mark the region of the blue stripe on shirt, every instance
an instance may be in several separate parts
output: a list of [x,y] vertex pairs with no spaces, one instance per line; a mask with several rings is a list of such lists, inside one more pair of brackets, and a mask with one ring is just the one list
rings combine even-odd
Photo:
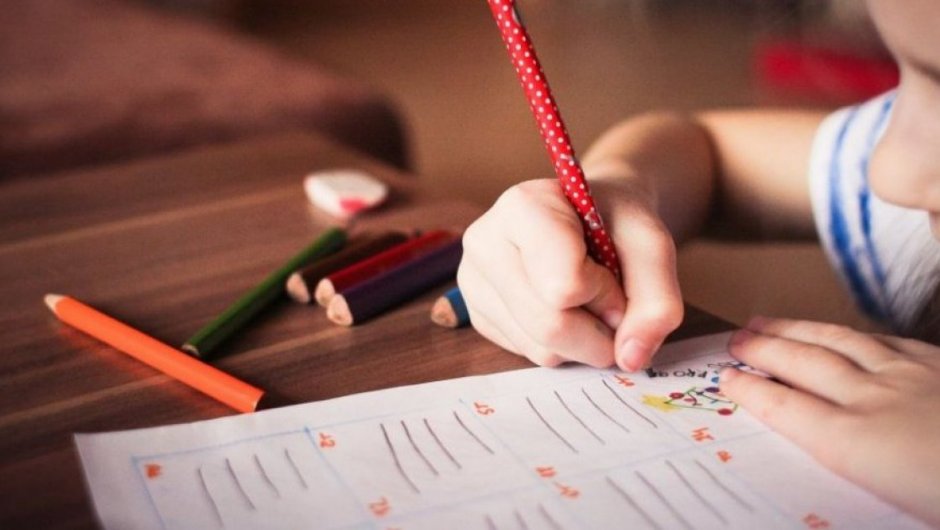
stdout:
[[878,117],[869,133],[868,141],[861,163],[861,171],[862,179],[858,197],[862,232],[864,237],[865,248],[868,259],[872,266],[874,276],[878,283],[877,287],[880,295],[882,314],[887,312],[883,304],[885,297],[884,291],[886,284],[886,278],[882,264],[873,242],[871,231],[871,221],[869,176],[870,160],[880,133],[891,111],[896,96],[893,94],[885,98]]
[[839,163],[843,150],[848,130],[858,115],[858,107],[853,107],[849,113],[838,134],[830,162],[829,180],[830,231],[835,252],[838,257],[849,286],[862,309],[870,315],[879,320],[883,319],[883,314],[873,295],[869,292],[864,277],[852,251],[852,243],[847,220],[842,207],[841,193],[842,169]]

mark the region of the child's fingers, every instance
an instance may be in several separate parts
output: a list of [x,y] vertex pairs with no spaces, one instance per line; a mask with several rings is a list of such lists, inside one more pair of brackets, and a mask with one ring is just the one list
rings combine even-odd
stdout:
[[729,344],[729,350],[732,355],[746,364],[771,375],[795,387],[837,403],[846,404],[857,398],[861,387],[868,383],[869,375],[850,360],[823,347],[783,338],[755,333],[743,328],[734,334]]
[[913,339],[901,337],[878,334],[873,334],[872,337],[893,350],[915,356],[937,356],[940,352],[940,347],[932,345],[928,343]]
[[747,328],[758,333],[775,336],[801,342],[818,345],[833,351],[850,359],[866,370],[873,372],[878,370],[887,363],[895,359],[897,354],[874,337],[845,326],[809,321],[755,317],[748,323]]
[[616,231],[615,236],[622,267],[627,298],[627,309],[616,335],[616,359],[619,366],[628,371],[634,371],[645,365],[668,334],[680,325],[684,311],[676,270],[676,253],[674,241],[658,220],[644,217],[635,217],[628,223],[622,223]]
[[[613,331],[592,315],[579,307],[567,309],[558,309],[547,305],[532,287],[523,269],[521,259],[512,246],[508,245],[496,254],[500,257],[499,271],[481,270],[502,301],[511,318],[538,347],[558,354],[565,358],[598,367],[609,367],[613,361]],[[509,277],[515,281],[501,281]]]
[[468,306],[468,312],[474,327],[479,333],[497,345],[508,351],[521,356],[526,357],[535,364],[546,367],[552,367],[560,365],[564,362],[563,358],[550,352],[540,351],[531,355],[526,355],[523,348],[514,343],[500,328],[494,325],[492,320],[483,313],[479,313],[472,308]]
[[561,356],[533,341],[516,322],[514,317],[505,306],[500,296],[472,264],[462,263],[458,271],[458,281],[470,314],[472,324],[481,334],[509,351],[526,357],[536,364],[543,366],[556,366],[565,361]]
[[720,388],[723,394],[773,429],[802,447],[826,465],[837,466],[840,457],[831,441],[831,432],[838,430],[842,423],[842,416],[838,407],[821,399],[754,374],[749,374],[730,367],[721,371]]
[[554,180],[538,180],[523,183],[511,189],[500,200],[502,206],[500,218],[509,240],[519,251],[524,272],[534,290],[547,306],[558,310],[584,306],[614,329],[619,323],[625,310],[625,297],[613,274],[588,256],[581,223]]
[[493,323],[485,314],[476,310],[476,306],[471,304],[465,297],[468,314],[471,319],[471,323],[474,329],[483,336],[503,349],[510,352],[518,355],[522,355],[520,348],[514,343],[497,327]]
[[483,336],[509,352],[529,358],[533,362],[542,366],[556,366],[564,362],[561,357],[542,351],[534,352],[529,339],[513,323],[507,328],[507,323],[511,322],[504,308],[500,307],[501,302],[495,294],[488,291],[478,276],[470,273],[468,269],[462,266],[458,275],[458,280],[470,317],[472,326]]

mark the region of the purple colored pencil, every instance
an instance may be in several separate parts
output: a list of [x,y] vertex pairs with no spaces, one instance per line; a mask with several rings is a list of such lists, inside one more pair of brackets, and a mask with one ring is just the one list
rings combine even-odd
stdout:
[[462,255],[462,241],[458,238],[451,242],[373,278],[350,287],[334,296],[327,309],[327,314],[331,321],[343,325],[357,324],[416,297],[439,284],[454,278]]

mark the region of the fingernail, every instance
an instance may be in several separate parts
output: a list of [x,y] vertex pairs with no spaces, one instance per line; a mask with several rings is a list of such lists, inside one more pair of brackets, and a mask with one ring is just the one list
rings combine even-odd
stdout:
[[635,338],[627,338],[620,346],[618,350],[618,362],[627,372],[634,372],[638,370],[641,365],[645,362],[648,352],[648,348]]
[[746,329],[740,329],[733,334],[730,339],[729,343],[729,347],[739,346],[746,342],[755,336],[754,333]]
[[611,310],[603,313],[603,321],[612,329],[618,328],[623,318],[623,312],[615,310]]

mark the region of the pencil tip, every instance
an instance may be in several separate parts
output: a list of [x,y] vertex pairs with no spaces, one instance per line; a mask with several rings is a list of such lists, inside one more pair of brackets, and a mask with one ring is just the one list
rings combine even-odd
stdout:
[[202,357],[197,347],[189,343],[186,343],[182,345],[181,349],[185,352],[193,356],[198,357]]
[[433,305],[431,311],[431,320],[436,324],[444,327],[453,328],[457,328],[457,320],[451,304],[446,297],[440,297]]
[[328,307],[331,298],[335,295],[336,291],[332,283],[329,279],[322,279],[317,285],[315,289],[314,296],[318,304],[324,307]]
[[327,308],[327,317],[333,322],[345,326],[350,326],[353,324],[354,320],[348,305],[345,299],[342,295],[336,295],[331,299]]
[[297,302],[305,304],[309,303],[311,300],[310,292],[301,274],[295,271],[288,279],[285,285],[285,289],[290,297]]
[[59,301],[66,297],[62,295],[54,294],[46,294],[44,298],[44,302],[51,311],[55,312],[55,308]]

